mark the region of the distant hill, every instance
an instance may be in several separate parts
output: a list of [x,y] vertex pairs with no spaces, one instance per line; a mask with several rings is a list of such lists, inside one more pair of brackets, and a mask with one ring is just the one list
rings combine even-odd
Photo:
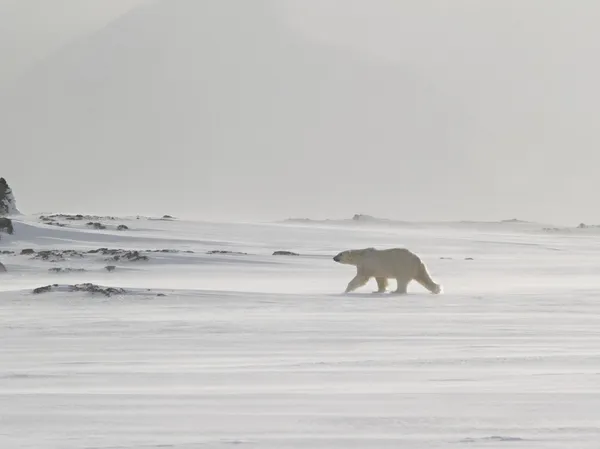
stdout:
[[[423,194],[439,191],[435,184],[422,182],[423,173],[441,182],[448,173],[448,161],[432,157],[444,136],[456,129],[454,106],[420,75],[407,68],[361,57],[350,50],[319,45],[303,38],[283,23],[274,0],[232,1],[162,0],[141,6],[98,32],[66,48],[34,67],[20,82],[0,98],[0,148],[7,148],[24,162],[35,158],[36,167],[21,170],[66,191],[65,208],[72,183],[77,183],[79,193],[101,198],[124,194],[137,201],[138,209],[153,201],[177,201],[172,192],[183,191],[205,210],[234,206],[248,213],[265,207],[285,213],[290,203],[313,202],[317,190],[321,199],[335,205],[353,196],[366,198],[377,193],[381,200],[408,201],[413,195],[416,182]],[[336,179],[360,175],[360,182],[336,190]],[[402,157],[402,177],[396,176],[400,167],[385,163],[391,153]],[[158,177],[169,174],[169,189],[159,182],[145,182],[149,176]],[[112,180],[106,183],[89,176],[93,173]],[[346,156],[327,156],[333,147]],[[52,174],[40,168],[50,165],[56,169]],[[239,154],[246,154],[241,165],[235,161]],[[460,156],[453,154],[451,162],[459,164]],[[51,192],[38,193],[50,198]]]

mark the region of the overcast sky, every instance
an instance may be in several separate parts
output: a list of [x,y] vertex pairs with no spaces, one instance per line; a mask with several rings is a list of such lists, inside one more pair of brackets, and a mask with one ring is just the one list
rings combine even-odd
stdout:
[[600,5],[597,1],[529,0],[375,0],[156,0],[0,0],[0,123],[1,173],[14,188],[20,208],[25,212],[58,211],[127,214],[166,213],[210,219],[271,219],[291,217],[338,217],[361,213],[408,220],[500,219],[517,218],[559,223],[600,222],[600,209],[595,207],[596,192],[600,190],[598,138]]

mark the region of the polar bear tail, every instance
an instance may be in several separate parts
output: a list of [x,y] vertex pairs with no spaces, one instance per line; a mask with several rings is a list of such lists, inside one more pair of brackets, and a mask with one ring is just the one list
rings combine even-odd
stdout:
[[442,286],[434,282],[430,276],[425,264],[421,261],[417,275],[414,279],[418,282],[431,292],[435,294],[438,294],[442,293]]

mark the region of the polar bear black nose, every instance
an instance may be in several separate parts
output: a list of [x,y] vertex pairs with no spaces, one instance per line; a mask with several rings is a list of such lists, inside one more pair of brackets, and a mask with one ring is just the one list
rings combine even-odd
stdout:
[[333,259],[335,262],[339,262],[340,258],[339,260],[339,255],[337,255],[333,257]]

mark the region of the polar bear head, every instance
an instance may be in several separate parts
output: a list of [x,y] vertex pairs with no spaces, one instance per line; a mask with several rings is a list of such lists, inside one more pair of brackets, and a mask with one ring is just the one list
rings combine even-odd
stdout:
[[334,261],[342,264],[353,265],[357,265],[365,253],[373,249],[374,248],[365,248],[367,249],[350,250],[346,250],[341,252],[332,258]]

